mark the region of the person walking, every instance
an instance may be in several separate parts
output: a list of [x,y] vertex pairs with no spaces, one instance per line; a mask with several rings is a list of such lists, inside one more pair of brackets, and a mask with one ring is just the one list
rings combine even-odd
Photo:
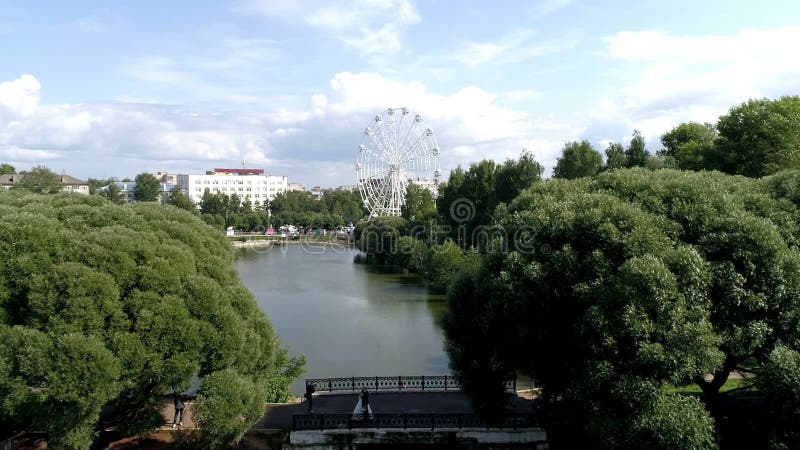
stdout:
[[361,400],[362,412],[364,421],[368,421],[370,417],[369,398],[369,392],[366,388],[362,388],[361,393]]
[[307,401],[308,407],[308,412],[309,414],[313,414],[313,394],[315,391],[315,387],[313,384],[309,384],[307,385],[306,386],[306,392],[304,395]]
[[174,391],[173,397],[174,407],[175,411],[174,416],[172,428],[174,428],[178,425],[183,426],[182,422],[185,405],[179,393]]

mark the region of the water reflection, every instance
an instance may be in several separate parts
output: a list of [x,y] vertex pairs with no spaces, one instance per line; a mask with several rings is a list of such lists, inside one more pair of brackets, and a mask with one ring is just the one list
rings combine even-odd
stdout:
[[[241,251],[236,261],[236,267],[245,285],[254,293],[259,305],[269,316],[283,343],[290,346],[291,354],[305,354],[308,361],[306,377],[331,377],[433,374],[449,373],[448,361],[443,348],[443,338],[440,325],[444,309],[443,296],[429,295],[425,285],[414,275],[393,273],[379,268],[353,263],[354,249],[313,249],[313,253],[299,244],[272,247],[269,252]],[[292,387],[295,393],[300,394],[303,389],[301,380]]]

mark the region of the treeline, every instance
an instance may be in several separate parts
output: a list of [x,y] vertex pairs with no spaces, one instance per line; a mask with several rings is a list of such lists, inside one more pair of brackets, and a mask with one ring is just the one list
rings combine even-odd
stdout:
[[[236,229],[251,231],[261,231],[271,226],[292,225],[304,227],[331,229],[357,222],[365,216],[367,212],[357,191],[336,191],[330,190],[324,192],[320,199],[315,197],[308,191],[293,191],[277,194],[273,200],[267,204],[252,204],[247,198],[243,201],[237,194],[227,195],[223,193],[212,194],[208,190],[204,194],[199,205],[201,217],[204,222],[221,229],[230,226]],[[172,203],[172,197],[166,203]]]
[[445,291],[459,269],[476,265],[480,257],[474,249],[487,239],[483,228],[489,225],[494,210],[517,196],[524,188],[541,179],[543,168],[530,153],[524,152],[518,160],[506,160],[502,165],[488,159],[472,165],[465,171],[460,166],[451,172],[448,182],[440,185],[438,198],[434,200],[430,191],[413,184],[408,186],[400,217],[380,217],[362,221],[356,229],[355,240],[360,249],[366,253],[366,259],[371,263],[395,265],[419,274],[431,281],[431,287],[437,291]]
[[[478,412],[493,420],[505,410],[504,382],[517,375],[531,376],[541,389],[539,412],[557,420],[548,432],[554,448],[670,448],[800,448],[800,200],[800,97],[784,97],[777,100],[753,100],[734,107],[715,124],[681,124],[662,136],[663,149],[651,156],[637,132],[627,146],[612,144],[605,160],[587,143],[567,143],[552,180],[540,181],[540,171],[522,170],[523,177],[503,180],[501,167],[538,167],[530,156],[499,166],[487,160],[453,172],[436,201],[411,188],[402,218],[379,218],[363,224],[357,242],[373,261],[398,265],[423,274],[449,293],[444,327],[451,364]],[[730,387],[730,376],[737,371],[756,375]],[[500,182],[513,186],[504,193]]]
[[644,138],[638,130],[634,132],[631,140],[625,148],[621,143],[609,143],[605,151],[605,159],[587,140],[566,143],[553,173],[554,178],[572,179],[596,175],[600,172],[620,168],[643,167],[651,169],[670,168],[686,170],[714,170],[751,177],[760,177],[773,174],[781,170],[800,167],[800,123],[797,119],[800,114],[800,96],[786,96],[777,100],[754,99],[733,108],[725,115],[721,116],[715,124],[690,122],[680,124],[661,136],[662,149],[653,154],[646,150]]
[[[195,213],[199,212],[204,222],[220,230],[230,227],[240,230],[259,232],[271,226],[292,225],[304,227],[331,229],[356,223],[369,213],[364,206],[358,191],[342,191],[326,190],[321,197],[317,197],[306,191],[291,191],[277,194],[271,202],[253,202],[236,194],[212,193],[208,190],[205,191],[199,204],[195,204],[182,189],[176,186],[169,192],[160,192],[160,182],[150,173],[140,173],[135,179],[134,199],[138,202],[162,202]],[[126,202],[114,178],[103,180],[89,178],[90,192],[95,193],[118,205]]]

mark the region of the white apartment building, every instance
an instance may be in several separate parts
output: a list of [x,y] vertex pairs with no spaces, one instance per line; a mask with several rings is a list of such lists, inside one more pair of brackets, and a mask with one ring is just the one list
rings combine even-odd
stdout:
[[222,193],[228,195],[237,194],[244,201],[248,199],[255,205],[257,203],[261,205],[272,200],[277,194],[286,192],[288,187],[287,176],[264,175],[263,169],[215,169],[204,174],[177,174],[177,183],[195,203],[199,204],[202,199],[203,193],[207,190],[213,194]]

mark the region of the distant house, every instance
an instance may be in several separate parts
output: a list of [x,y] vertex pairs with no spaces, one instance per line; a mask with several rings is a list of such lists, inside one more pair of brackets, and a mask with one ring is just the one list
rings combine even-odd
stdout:
[[[62,185],[62,190],[66,192],[74,192],[87,195],[89,194],[89,187],[88,182],[68,175],[57,175]],[[0,188],[8,191],[23,181],[25,176],[24,174],[9,174],[7,175],[0,175]]]

